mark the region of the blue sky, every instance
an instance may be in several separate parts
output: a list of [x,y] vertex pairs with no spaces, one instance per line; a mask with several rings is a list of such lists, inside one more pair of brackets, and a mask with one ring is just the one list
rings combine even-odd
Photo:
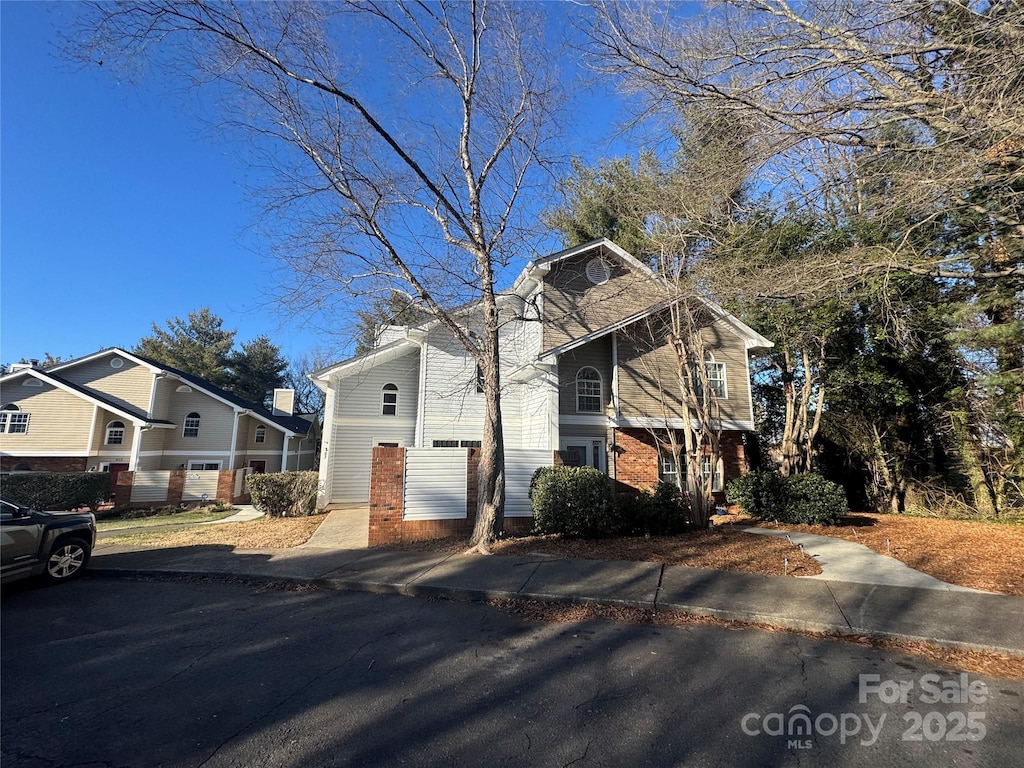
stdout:
[[[257,215],[244,196],[247,167],[234,146],[217,142],[195,117],[188,96],[166,91],[153,77],[142,86],[125,84],[98,68],[81,71],[57,57],[56,30],[67,24],[75,9],[71,3],[0,2],[0,363],[50,354],[73,358],[109,346],[132,346],[156,324],[208,305],[243,342],[265,332],[290,357],[316,347],[338,346],[338,359],[348,355],[342,341],[275,313],[269,272],[277,265],[261,255],[263,245],[252,228]],[[592,157],[627,150],[610,138],[615,98],[600,93],[588,95],[576,114],[579,125],[565,151]]]

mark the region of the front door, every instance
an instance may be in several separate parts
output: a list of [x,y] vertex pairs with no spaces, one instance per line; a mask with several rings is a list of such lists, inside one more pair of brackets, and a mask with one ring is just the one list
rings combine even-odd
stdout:
[[605,440],[586,437],[562,436],[560,443],[560,449],[565,464],[571,466],[591,466],[602,472],[606,472],[605,447]]
[[249,460],[249,466],[253,471],[254,474],[265,473],[266,471],[266,460]]

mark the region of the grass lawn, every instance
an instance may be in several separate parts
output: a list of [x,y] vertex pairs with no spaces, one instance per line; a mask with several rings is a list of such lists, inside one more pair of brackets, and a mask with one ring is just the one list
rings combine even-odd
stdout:
[[210,525],[171,530],[147,532],[108,538],[100,543],[105,546],[151,547],[158,548],[203,545],[228,545],[244,549],[289,548],[305,543],[327,515],[315,515],[306,517],[278,518],[265,517],[252,521],[219,525]]
[[[918,570],[950,583],[1005,594],[1024,596],[1024,525],[946,519],[917,516],[867,513],[856,513],[848,516],[838,526],[759,524],[764,527],[772,527],[840,538],[867,546],[877,552],[891,556]],[[720,519],[738,524],[755,524],[750,519],[730,515]]]
[[130,518],[104,519],[97,521],[97,531],[111,531],[115,530],[177,524],[203,523],[222,519],[232,515],[238,510],[232,509],[213,511],[208,508],[200,508],[169,514]]

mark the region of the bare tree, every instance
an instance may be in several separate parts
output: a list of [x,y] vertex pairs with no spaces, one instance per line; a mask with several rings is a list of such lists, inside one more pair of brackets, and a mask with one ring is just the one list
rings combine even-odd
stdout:
[[[202,1],[149,0],[112,5],[97,3],[83,16],[74,37],[78,58],[126,66],[142,56],[221,95],[225,124],[243,131],[272,174],[270,213],[291,278],[290,286],[308,311],[331,307],[341,293],[397,289],[406,291],[468,351],[481,368],[486,410],[480,466],[479,508],[472,543],[485,549],[501,529],[504,498],[504,456],[499,376],[497,270],[516,254],[519,204],[554,124],[555,90],[553,62],[541,39],[544,26],[535,7],[474,0],[470,2],[392,3],[364,0],[335,3],[216,3]],[[474,334],[455,308],[469,300],[477,301],[480,330]],[[362,62],[370,38],[389,60]]]
[[[748,131],[755,188],[772,190],[776,206],[796,201],[827,214],[831,187],[855,184],[874,188],[874,215],[890,215],[901,223],[903,237],[854,248],[821,264],[810,282],[834,284],[870,272],[898,269],[946,278],[997,279],[1024,274],[1021,252],[1024,239],[1024,78],[1019,61],[1024,48],[1024,5],[1014,2],[975,3],[961,0],[939,3],[898,0],[811,0],[794,5],[785,0],[729,0],[712,4],[708,13],[693,15],[667,3],[599,3],[591,30],[597,69],[620,78],[647,114],[662,113],[674,124],[681,105],[703,104],[732,112]],[[916,238],[915,233],[952,217],[971,217],[978,229],[973,261],[960,247],[934,248],[934,238]],[[795,292],[803,288],[796,280],[771,284]]]

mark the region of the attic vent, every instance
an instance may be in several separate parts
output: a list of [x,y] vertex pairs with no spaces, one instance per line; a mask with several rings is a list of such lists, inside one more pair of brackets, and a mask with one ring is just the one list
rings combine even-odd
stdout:
[[609,265],[603,260],[599,258],[595,258],[588,262],[585,269],[585,273],[588,280],[595,285],[600,285],[606,283],[610,279],[611,273]]
[[114,369],[119,369],[123,367],[124,361],[120,358],[115,357],[110,360],[110,367]]
[[190,393],[193,391],[191,387],[187,385],[182,385],[177,387],[175,391],[178,393]]
[[43,387],[43,382],[37,379],[30,378],[25,380],[22,384],[22,386],[29,387]]

